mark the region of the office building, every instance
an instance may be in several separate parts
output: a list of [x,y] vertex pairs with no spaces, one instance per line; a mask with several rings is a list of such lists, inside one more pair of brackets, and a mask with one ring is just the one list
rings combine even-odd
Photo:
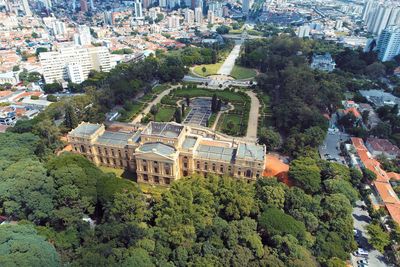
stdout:
[[377,46],[378,54],[378,58],[383,62],[392,60],[396,55],[400,54],[400,27],[398,26],[390,26],[385,29],[379,37]]
[[92,47],[88,48],[74,47],[61,48],[59,51],[40,53],[39,58],[43,71],[43,75],[46,83],[60,82],[70,80],[79,83],[84,81],[88,76],[90,71],[94,70],[107,72],[111,70],[111,63],[109,50],[105,47]]
[[164,123],[150,122],[146,127],[126,129],[120,131],[106,130],[104,126],[99,124],[82,123],[68,134],[67,138],[72,147],[73,152],[81,154],[96,164],[116,168],[124,168],[137,173],[137,181],[152,184],[169,185],[175,180],[196,173],[203,175],[211,174],[226,175],[249,180],[254,180],[262,176],[265,168],[266,150],[265,146],[242,142],[236,142],[232,139],[219,140],[215,139],[215,133],[208,129],[174,123]]

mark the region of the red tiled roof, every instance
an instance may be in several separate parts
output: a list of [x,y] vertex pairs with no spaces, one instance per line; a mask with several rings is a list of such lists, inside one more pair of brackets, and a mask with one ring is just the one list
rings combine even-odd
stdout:
[[386,207],[389,213],[393,220],[397,222],[398,224],[400,221],[400,206],[397,204],[386,204]]
[[397,146],[393,145],[390,141],[386,139],[372,138],[368,138],[367,141],[368,145],[375,151],[384,152],[388,154],[394,155],[398,155],[400,154],[400,150]]
[[358,110],[356,109],[358,108],[352,107],[350,108],[349,108],[345,110],[344,111],[345,114],[348,114],[349,112],[353,113],[353,114],[356,118],[360,118],[362,117]]
[[373,172],[377,175],[377,179],[373,183],[374,186],[380,197],[384,203],[390,214],[393,220],[400,224],[400,201],[396,193],[389,182],[390,178],[394,177],[397,180],[400,176],[399,174],[391,172],[387,173],[380,167],[380,163],[378,161],[371,157],[361,138],[354,138],[350,138],[358,154],[360,159],[363,163],[366,168]]
[[385,204],[395,204],[399,205],[400,203],[399,199],[393,189],[390,183],[382,182],[376,182],[375,180],[374,184],[376,189],[380,196],[382,200]]

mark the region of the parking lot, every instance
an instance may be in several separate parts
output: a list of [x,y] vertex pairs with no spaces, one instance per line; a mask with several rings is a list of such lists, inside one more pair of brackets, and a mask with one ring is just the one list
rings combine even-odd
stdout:
[[372,248],[368,243],[368,237],[367,232],[365,228],[371,221],[371,219],[367,211],[362,207],[366,204],[362,201],[357,201],[356,205],[353,209],[352,215],[354,220],[354,228],[357,232],[356,240],[358,244],[358,247],[364,249],[369,255],[365,257],[361,257],[351,254],[351,262],[354,267],[358,266],[357,261],[364,259],[368,260],[368,267],[379,267],[390,266],[386,261],[385,257],[378,251]]

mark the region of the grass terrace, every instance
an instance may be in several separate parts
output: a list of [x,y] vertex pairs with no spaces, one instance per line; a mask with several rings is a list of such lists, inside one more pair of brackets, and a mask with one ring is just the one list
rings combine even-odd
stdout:
[[231,76],[236,79],[250,79],[254,78],[257,74],[257,72],[253,69],[248,68],[235,65],[231,73]]
[[160,106],[159,110],[155,116],[155,121],[158,122],[168,122],[172,120],[174,115],[175,111],[176,108],[171,106],[161,105],[163,106]]
[[[212,75],[216,75],[221,66],[222,66],[223,62],[217,62],[219,63],[212,64],[200,65],[196,66],[193,68],[193,72],[197,75],[204,77],[206,77]],[[203,72],[203,67],[207,68],[206,69],[206,72]]]

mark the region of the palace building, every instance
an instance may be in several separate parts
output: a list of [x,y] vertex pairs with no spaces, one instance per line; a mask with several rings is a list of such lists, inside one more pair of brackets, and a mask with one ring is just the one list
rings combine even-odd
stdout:
[[137,173],[137,181],[152,184],[168,185],[177,179],[196,173],[205,175],[209,173],[221,175],[229,175],[234,177],[252,180],[262,176],[265,166],[266,146],[243,142],[222,134],[216,133],[205,127],[183,125],[171,122],[167,123],[150,122],[145,128],[131,126],[114,129],[106,129],[104,125],[81,122],[79,126],[71,131],[68,135],[68,141],[72,147],[73,152],[81,154],[96,164],[116,168],[124,168]]

